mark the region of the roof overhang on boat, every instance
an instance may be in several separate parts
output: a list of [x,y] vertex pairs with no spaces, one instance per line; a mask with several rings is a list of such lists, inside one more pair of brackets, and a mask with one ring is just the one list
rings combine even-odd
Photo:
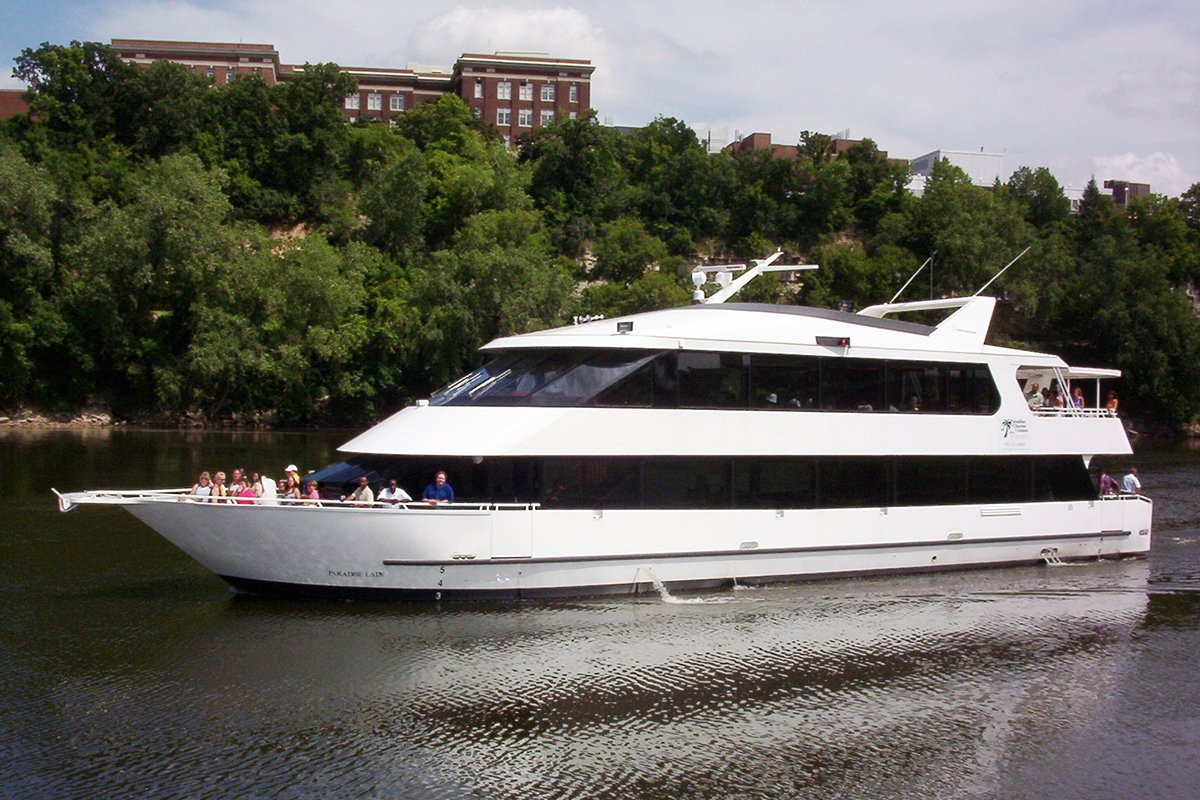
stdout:
[[705,349],[750,352],[795,352],[794,348],[835,348],[839,354],[848,354],[851,348],[910,352],[915,359],[927,353],[985,353],[984,340],[995,304],[995,298],[979,297],[939,301],[936,307],[957,309],[936,327],[887,317],[891,312],[910,310],[907,303],[872,307],[858,313],[816,308],[750,303],[701,304],[660,310],[496,339],[484,346],[483,351],[550,348],[661,349]]

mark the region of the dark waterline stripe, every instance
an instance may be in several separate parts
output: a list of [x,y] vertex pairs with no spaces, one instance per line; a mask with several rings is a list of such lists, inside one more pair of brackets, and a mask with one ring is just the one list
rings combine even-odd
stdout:
[[736,556],[771,555],[868,550],[918,548],[1041,541],[1049,542],[1097,538],[1101,539],[1124,538],[1132,536],[1132,531],[1102,531],[1070,534],[1005,537],[965,540],[933,540],[914,542],[881,543],[815,546],[811,547],[722,550],[715,551],[648,553],[616,555],[566,556],[537,558],[507,557],[482,559],[421,560],[383,559],[383,566],[432,566],[510,563],[532,564],[549,563],[646,560],[659,559],[689,559]]

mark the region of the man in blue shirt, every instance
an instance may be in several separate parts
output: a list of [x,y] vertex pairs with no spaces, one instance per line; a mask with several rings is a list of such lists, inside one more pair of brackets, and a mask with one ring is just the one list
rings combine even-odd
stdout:
[[447,483],[446,472],[440,471],[436,473],[434,482],[429,484],[425,489],[422,496],[423,500],[433,506],[450,504],[454,502],[455,496],[453,488]]

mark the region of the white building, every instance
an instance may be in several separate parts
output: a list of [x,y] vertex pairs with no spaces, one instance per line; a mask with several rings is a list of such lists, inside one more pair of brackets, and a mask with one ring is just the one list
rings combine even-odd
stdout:
[[993,186],[997,180],[1004,181],[1007,177],[1005,173],[1005,155],[1001,153],[987,153],[981,147],[980,151],[938,150],[912,159],[909,164],[911,178],[909,188],[914,195],[920,196],[923,192],[925,182],[932,174],[934,165],[940,161],[945,160],[966,172],[974,185],[988,187]]

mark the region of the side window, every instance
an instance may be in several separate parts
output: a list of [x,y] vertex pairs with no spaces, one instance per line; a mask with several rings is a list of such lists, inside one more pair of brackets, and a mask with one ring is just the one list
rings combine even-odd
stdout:
[[883,401],[884,375],[884,363],[872,360],[840,359],[827,358],[822,360],[821,408],[830,410],[851,411],[880,411],[886,408]]
[[970,364],[947,365],[947,409],[950,413],[967,414],[992,414],[999,408],[999,396],[990,372],[986,365]]
[[734,461],[735,506],[745,508],[815,508],[815,469],[813,459],[750,459]]
[[639,504],[639,465],[635,459],[602,459],[551,459],[544,463],[542,481],[542,502],[547,507],[574,508],[637,508]]
[[819,393],[820,361],[816,358],[754,354],[751,358],[752,408],[792,410],[801,409],[815,409],[818,403]]
[[968,503],[1002,503],[1023,502],[1031,499],[1031,460],[1025,458],[999,457],[976,457],[968,460]]
[[887,411],[931,413],[943,411],[942,370],[940,365],[904,362],[889,362],[887,368]]
[[729,480],[729,462],[724,460],[659,460],[655,459],[642,462],[642,505],[646,508],[728,508],[731,503]]
[[828,508],[853,507],[883,507],[891,505],[891,495],[889,483],[890,461],[885,459],[843,458],[839,459],[823,459],[819,462],[818,483],[819,507]]
[[681,352],[678,356],[679,406],[686,408],[746,408],[746,364],[750,357],[735,353],[713,353]]
[[966,502],[966,461],[961,457],[911,457],[897,459],[895,469],[896,497],[895,502],[897,506],[938,505],[956,505]]

